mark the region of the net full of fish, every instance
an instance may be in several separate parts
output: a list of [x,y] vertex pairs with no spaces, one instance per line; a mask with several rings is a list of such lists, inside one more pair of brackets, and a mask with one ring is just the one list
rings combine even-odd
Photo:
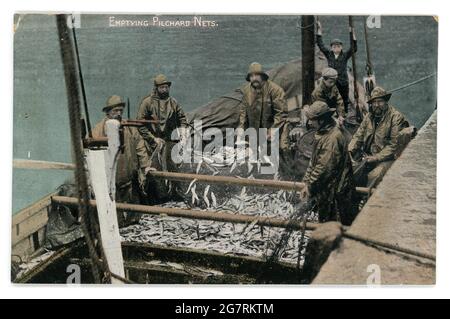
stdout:
[[[258,257],[266,259],[270,256],[277,246],[285,230],[281,228],[269,227],[262,227],[253,223],[242,224],[159,216],[142,215],[140,223],[121,229],[120,233],[123,241],[148,243],[171,247],[189,248],[205,250],[228,254]],[[185,198],[185,202],[166,202],[160,206],[167,207],[200,210],[217,210],[246,215],[287,219],[294,215],[296,195],[291,192],[282,190],[278,191],[261,188],[199,183],[194,181],[180,183]],[[230,175],[245,178],[254,178],[259,175],[261,164],[244,161],[228,160],[234,156],[234,148],[224,148],[223,152],[219,152],[211,154],[202,154],[202,162],[195,164],[185,164],[181,171],[193,171],[199,174]],[[279,256],[280,261],[291,263],[297,263],[299,251],[302,258],[307,243],[309,232],[305,234],[301,249],[299,247],[300,231],[293,231],[286,242]],[[309,221],[317,219],[313,212],[304,217]],[[275,180],[278,176],[272,176]]]

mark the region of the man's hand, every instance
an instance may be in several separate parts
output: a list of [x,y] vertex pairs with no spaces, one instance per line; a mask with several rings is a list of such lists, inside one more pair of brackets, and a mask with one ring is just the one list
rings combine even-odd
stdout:
[[322,27],[320,21],[317,21],[317,35],[321,35],[320,36],[322,35]]
[[277,129],[275,129],[269,128],[267,131],[267,139],[268,141],[272,141],[274,139],[274,135],[275,135]]
[[164,145],[165,141],[163,139],[159,138],[154,138],[154,141],[157,147],[157,148],[161,148]]
[[365,159],[367,162],[368,163],[374,163],[378,161],[376,157],[374,156],[366,156]]
[[302,182],[300,185],[302,188],[299,192],[299,196],[302,201],[308,200],[307,199],[310,197],[310,193],[309,188],[307,184]]
[[148,166],[150,167],[145,167],[144,172],[144,173],[146,176],[148,172],[152,171],[156,171],[156,169],[152,167]]
[[350,34],[351,32],[352,38],[355,42],[356,38],[356,34],[354,28],[351,28],[350,26],[349,30]]
[[298,127],[294,127],[289,133],[289,138],[290,140],[295,142],[299,140],[302,136],[303,135],[303,131],[302,128]]
[[338,122],[340,126],[343,126],[345,121],[345,118],[343,116],[339,116],[338,118]]

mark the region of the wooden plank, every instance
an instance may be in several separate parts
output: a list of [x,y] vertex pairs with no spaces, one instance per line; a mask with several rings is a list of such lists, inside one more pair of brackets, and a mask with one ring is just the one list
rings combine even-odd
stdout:
[[13,167],[19,169],[42,169],[65,170],[73,170],[75,169],[75,165],[71,163],[54,162],[48,161],[31,160],[23,159],[14,159],[13,162]]
[[44,206],[38,211],[33,214],[26,219],[18,223],[13,224],[11,231],[11,236],[12,244],[13,248],[17,243],[26,238],[33,235],[37,231],[38,231],[47,225],[48,219],[48,214],[47,207],[49,206]]
[[[87,150],[87,159],[92,186],[96,197],[97,209],[101,235],[102,244],[110,271],[122,277],[125,277],[122,252],[120,242],[120,237],[116,209],[116,204],[109,194],[109,186],[106,167],[109,167],[107,159],[108,151],[102,150]],[[111,277],[111,282],[115,284],[119,284],[123,282]]]
[[42,209],[47,207],[51,205],[51,197],[57,195],[57,193],[56,192],[52,192],[41,199],[23,209],[13,216],[12,221],[12,226],[14,226],[24,221],[29,218],[35,214],[39,213]]
[[20,241],[15,243],[12,247],[11,255],[16,257],[12,260],[18,260],[17,255],[23,261],[28,260],[28,259],[35,251],[34,252],[34,247],[31,236],[29,236],[24,239]]

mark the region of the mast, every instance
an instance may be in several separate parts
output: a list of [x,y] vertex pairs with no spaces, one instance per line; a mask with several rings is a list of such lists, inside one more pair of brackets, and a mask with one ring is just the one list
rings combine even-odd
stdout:
[[[56,16],[65,81],[67,94],[71,136],[75,165],[75,175],[78,191],[78,203],[84,236],[88,247],[94,279],[96,283],[101,283],[105,277],[112,284],[123,283],[125,275],[121,247],[115,200],[115,178],[117,167],[117,156],[120,150],[120,139],[119,134],[120,122],[116,120],[108,120],[105,125],[106,135],[106,148],[94,147],[90,149],[82,133],[81,124],[81,110],[79,96],[79,81],[82,75],[79,63],[77,72],[77,54],[75,44],[67,25],[68,15],[60,14]],[[89,208],[90,193],[87,173],[85,169],[85,159],[86,159],[90,183],[98,203],[97,208],[98,225]],[[95,238],[99,241],[98,246],[101,252],[102,260],[98,257]]]
[[78,207],[81,220],[81,224],[91,259],[92,272],[96,283],[101,283],[101,278],[99,266],[100,262],[90,230],[87,224],[89,219],[89,196],[88,179],[84,167],[83,151],[81,145],[82,138],[81,131],[81,117],[79,95],[79,85],[76,73],[76,61],[73,44],[67,24],[67,20],[68,16],[61,14],[56,16],[60,46],[62,61],[63,65],[68,102],[68,110],[70,122],[70,129],[75,165],[75,178],[78,190]]
[[301,19],[301,23],[302,49],[302,105],[311,104],[311,95],[314,89],[315,71],[315,19],[313,15],[303,15]]
[[79,55],[77,40],[75,29],[75,20],[74,16],[71,16],[72,22],[72,26],[73,42],[74,46],[78,72],[81,87],[81,91],[83,99],[85,116],[86,123],[87,127],[87,131],[89,138],[92,138],[92,132],[89,114],[88,109],[87,99],[85,89],[83,76],[81,68],[81,64],[80,60]]
[[[357,81],[356,59],[353,43],[354,31],[355,33],[354,28],[353,17],[349,15],[348,20],[349,18],[350,36],[350,43],[352,50],[352,66],[354,94],[354,106],[356,111],[356,115],[358,122],[362,122],[362,116],[361,111],[359,105],[359,95]],[[346,113],[349,110],[345,110]]]

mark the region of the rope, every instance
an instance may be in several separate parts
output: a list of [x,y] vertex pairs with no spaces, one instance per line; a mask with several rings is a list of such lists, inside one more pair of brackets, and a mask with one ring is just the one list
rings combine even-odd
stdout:
[[422,258],[431,260],[435,262],[436,260],[436,256],[431,254],[425,253],[411,249],[402,247],[388,243],[386,243],[368,238],[363,236],[361,236],[347,232],[343,233],[343,237],[357,241],[367,245],[373,245],[382,247],[391,250],[414,256]]
[[118,275],[114,273],[110,273],[110,276],[121,281],[126,284],[136,284],[135,282]]
[[404,89],[414,85],[422,82],[432,77],[437,75],[437,73],[436,72],[431,74],[414,81],[399,87],[389,91],[390,93]]
[[84,84],[83,76],[81,68],[81,64],[80,60],[79,55],[77,40],[75,29],[75,18],[72,14],[71,16],[72,26],[73,43],[74,45],[75,55],[77,63],[78,73],[81,84],[82,97],[83,97],[85,115],[86,119],[86,123],[89,137],[92,138],[92,132],[90,120],[86,95]]

